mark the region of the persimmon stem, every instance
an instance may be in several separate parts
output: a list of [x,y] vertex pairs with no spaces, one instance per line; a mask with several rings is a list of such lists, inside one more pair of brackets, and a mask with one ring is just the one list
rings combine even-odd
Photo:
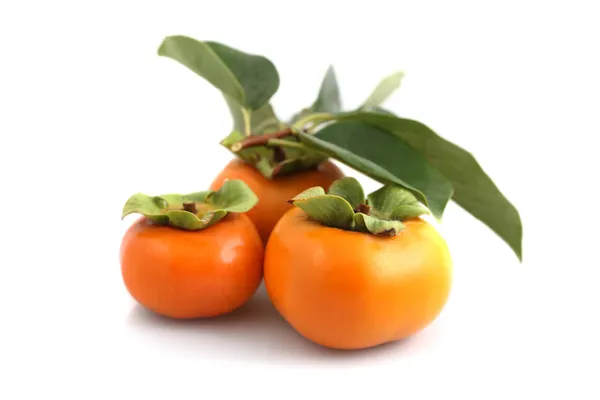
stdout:
[[267,144],[270,139],[277,139],[282,138],[288,136],[292,134],[292,130],[290,128],[286,128],[280,131],[268,134],[252,136],[250,136],[232,145],[231,149],[234,153],[250,147],[263,146]]
[[187,203],[183,203],[183,209],[194,214],[197,214],[198,210],[197,209],[196,203],[192,202],[185,202]]
[[356,212],[362,213],[366,215],[370,215],[370,213],[371,207],[365,204],[362,203],[357,206]]

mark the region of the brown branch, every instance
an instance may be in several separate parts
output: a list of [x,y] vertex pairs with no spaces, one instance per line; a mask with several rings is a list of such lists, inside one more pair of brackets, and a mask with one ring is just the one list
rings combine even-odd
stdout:
[[282,138],[288,136],[292,134],[291,128],[287,128],[280,131],[268,134],[260,135],[250,136],[232,145],[231,148],[232,151],[237,152],[250,147],[261,146],[266,145],[270,139],[277,139]]

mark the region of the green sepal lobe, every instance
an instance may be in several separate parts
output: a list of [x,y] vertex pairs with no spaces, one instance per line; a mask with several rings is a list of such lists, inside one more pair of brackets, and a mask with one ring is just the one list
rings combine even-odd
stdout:
[[388,185],[382,187],[370,194],[367,199],[367,203],[372,209],[374,213],[385,219],[400,220],[400,221],[421,216],[425,214],[430,214],[429,209],[419,202],[413,193],[398,186]]
[[[344,229],[351,229],[353,225],[354,211],[349,203],[343,198],[335,195],[327,194],[307,194],[303,192],[297,197],[292,199],[291,203],[300,208],[309,216],[326,226]],[[318,190],[307,189],[314,193]]]
[[405,228],[401,221],[394,221],[384,220],[368,215],[361,213],[356,213],[354,217],[355,229],[362,232],[369,232],[376,235],[387,236],[394,236]]
[[335,181],[330,187],[328,191],[329,194],[335,195],[339,196],[343,198],[350,204],[352,208],[356,210],[361,203],[364,203],[365,199],[364,191],[362,187],[356,178],[352,177],[344,177]]

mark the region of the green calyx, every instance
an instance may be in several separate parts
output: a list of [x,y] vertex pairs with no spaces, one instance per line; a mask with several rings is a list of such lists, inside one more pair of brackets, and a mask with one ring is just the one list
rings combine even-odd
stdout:
[[284,128],[283,130],[257,135],[246,136],[239,131],[234,131],[220,142],[221,144],[246,163],[255,167],[267,180],[316,167],[327,159],[326,155],[308,148],[300,143],[295,136],[291,128]]
[[254,207],[258,203],[258,198],[242,180],[227,180],[219,190],[215,191],[210,190],[183,195],[179,194],[170,194],[155,196],[151,196],[141,193],[135,194],[128,199],[124,206],[122,213],[122,219],[131,214],[136,213],[141,214],[156,223],[186,230],[195,231],[210,227],[225,217],[228,213],[233,212],[239,213],[246,212]]
[[344,177],[334,182],[326,193],[322,187],[315,187],[305,190],[289,201],[293,205],[303,210],[309,218],[327,226],[352,231],[361,232],[384,236],[395,236],[405,228],[403,221],[421,216],[430,213],[429,209],[419,202],[411,192],[397,185],[386,185],[365,197],[363,189],[358,181],[351,177]]

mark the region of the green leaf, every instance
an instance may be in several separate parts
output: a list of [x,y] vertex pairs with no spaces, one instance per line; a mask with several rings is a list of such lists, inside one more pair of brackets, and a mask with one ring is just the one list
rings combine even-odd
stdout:
[[404,187],[412,191],[419,200],[429,207],[436,218],[441,219],[444,210],[452,194],[452,186],[448,180],[427,161],[423,155],[392,134],[376,127],[355,121],[345,121],[330,124],[313,136],[300,134],[301,139],[318,148],[329,151],[330,156],[367,175],[385,184],[393,183]]
[[341,102],[340,93],[335,72],[333,66],[330,66],[327,70],[322,82],[317,99],[310,108],[310,112],[318,112],[337,113],[341,111]]
[[204,191],[184,195],[176,194],[169,194],[158,196],[149,196],[142,193],[135,194],[128,199],[122,211],[122,219],[133,213],[142,214],[154,222],[186,230],[198,230],[207,228],[220,220],[230,212],[245,212],[251,209],[258,202],[258,198],[242,180],[227,180],[218,191]]
[[368,195],[368,205],[373,208],[373,212],[386,219],[399,220],[403,220],[418,217],[425,214],[430,214],[429,209],[419,202],[413,193],[399,186],[387,185]]
[[374,107],[362,107],[361,106],[360,111],[374,113],[384,114],[392,116],[396,115],[392,112],[382,107],[376,106],[372,106]]
[[380,182],[387,183],[395,183],[414,191],[416,195],[421,197],[426,202],[424,195],[386,170],[370,160],[363,158],[337,145],[321,139],[315,136],[302,133],[299,133],[298,136],[305,145],[310,148],[337,160],[347,165]]
[[382,114],[359,112],[346,115],[339,117],[343,120],[361,121],[386,130],[400,138],[414,149],[422,153],[426,159],[450,181],[454,189],[453,200],[468,212],[488,226],[511,247],[520,260],[522,259],[522,223],[519,213],[515,207],[504,195],[482,168],[472,154],[438,135],[427,126],[417,121]]
[[363,232],[368,232],[376,235],[391,236],[395,236],[406,227],[400,221],[384,220],[361,213],[354,214],[355,230]]
[[205,79],[243,107],[252,110],[257,110],[264,106],[279,88],[279,76],[273,63],[264,57],[245,53],[217,42],[201,41],[185,36],[176,35],[166,37],[158,49],[158,54],[177,61]]
[[353,209],[357,209],[358,205],[365,202],[365,195],[362,187],[356,178],[352,177],[344,177],[337,180],[332,184],[328,190],[328,193],[334,195],[344,198],[352,207]]
[[405,74],[401,72],[397,72],[389,76],[388,76],[382,80],[363,104],[360,108],[362,109],[365,108],[375,107],[379,106],[384,103],[390,95],[399,88],[402,80]]
[[310,107],[303,108],[303,109],[296,113],[290,118],[289,123],[292,124],[309,115],[315,113],[331,113],[333,114],[341,112],[342,107],[340,93],[334,68],[331,65],[327,70],[320,87],[318,95],[316,99]]
[[350,230],[353,226],[354,211],[349,203],[341,197],[327,194],[317,194],[324,190],[320,190],[313,188],[300,194],[291,200],[291,203],[301,209],[312,219],[317,221],[326,226]]
[[237,212],[239,213],[248,211],[254,207],[258,202],[258,198],[249,188],[246,183],[240,180],[226,180],[218,191],[212,192],[206,197],[205,202],[208,204],[213,205],[217,208],[229,212]]

